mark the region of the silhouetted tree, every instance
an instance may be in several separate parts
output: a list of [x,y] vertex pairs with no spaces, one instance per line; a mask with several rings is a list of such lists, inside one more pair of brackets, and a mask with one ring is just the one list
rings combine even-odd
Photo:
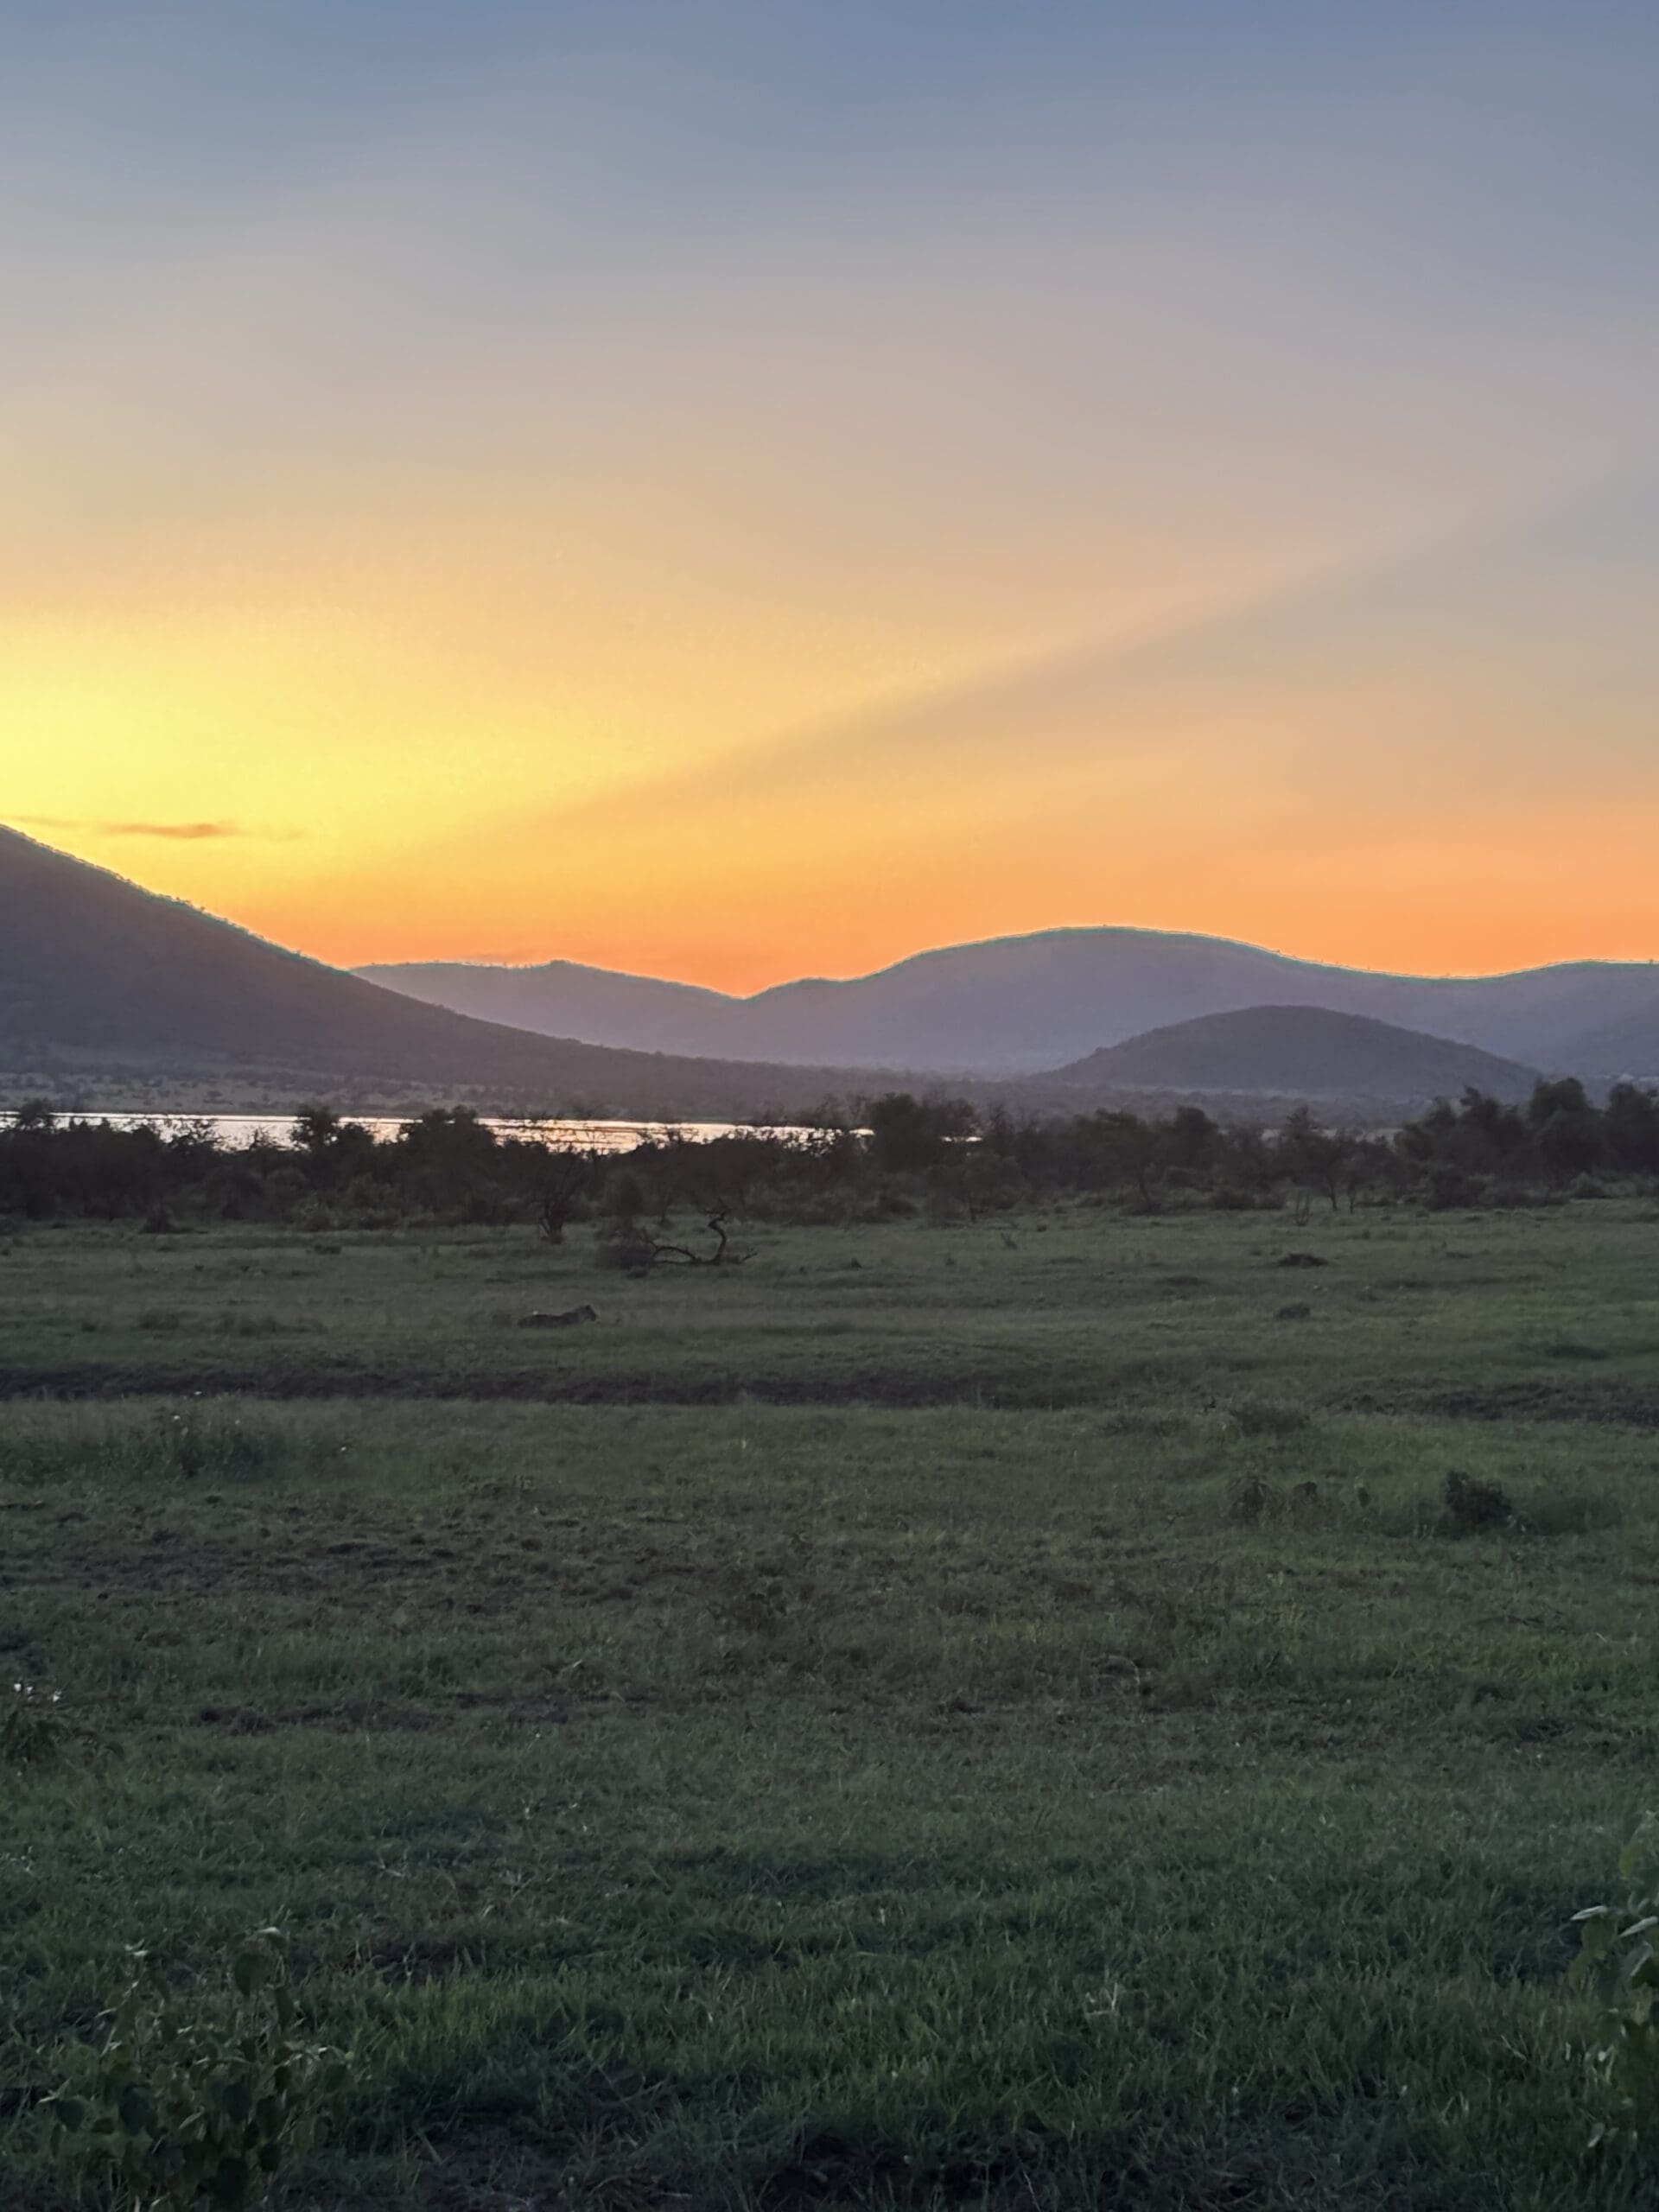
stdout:
[[880,1172],[897,1173],[923,1173],[939,1165],[950,1147],[971,1135],[976,1124],[973,1108],[963,1101],[923,1101],[899,1091],[870,1101],[868,1109],[870,1159]]

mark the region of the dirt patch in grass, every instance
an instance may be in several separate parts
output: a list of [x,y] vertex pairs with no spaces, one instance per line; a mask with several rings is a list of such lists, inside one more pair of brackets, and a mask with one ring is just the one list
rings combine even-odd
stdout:
[[387,1398],[447,1401],[476,1399],[556,1404],[715,1407],[753,1402],[781,1405],[873,1405],[918,1408],[972,1402],[990,1408],[1052,1404],[1057,1394],[1048,1382],[926,1376],[877,1370],[830,1378],[745,1376],[728,1370],[667,1376],[658,1371],[578,1376],[480,1369],[442,1374],[412,1368],[378,1372],[361,1369],[296,1372],[194,1363],[187,1368],[125,1369],[86,1365],[0,1368],[0,1400],[35,1397],[101,1400],[160,1396],[240,1395],[295,1400]]

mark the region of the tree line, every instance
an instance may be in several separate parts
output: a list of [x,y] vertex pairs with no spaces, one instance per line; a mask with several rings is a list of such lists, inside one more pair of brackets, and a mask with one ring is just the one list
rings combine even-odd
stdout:
[[284,1140],[228,1144],[206,1122],[115,1125],[29,1102],[0,1127],[0,1221],[133,1221],[157,1231],[217,1221],[276,1224],[311,1229],[530,1222],[556,1243],[573,1223],[593,1222],[603,1237],[643,1249],[644,1224],[695,1211],[725,1251],[727,1224],[743,1220],[832,1225],[909,1216],[968,1220],[1071,1198],[1147,1210],[1201,1205],[1223,1210],[1344,1208],[1404,1204],[1442,1209],[1524,1204],[1659,1177],[1659,1093],[1624,1083],[1599,1103],[1575,1080],[1545,1082],[1518,1108],[1471,1090],[1385,1135],[1327,1128],[1304,1106],[1271,1128],[1219,1122],[1194,1105],[1158,1117],[1114,1109],[1044,1120],[894,1091],[794,1134],[740,1130],[707,1141],[671,1134],[645,1137],[625,1154],[550,1147],[532,1134],[493,1128],[468,1107],[431,1108],[385,1136],[321,1105],[302,1109]]

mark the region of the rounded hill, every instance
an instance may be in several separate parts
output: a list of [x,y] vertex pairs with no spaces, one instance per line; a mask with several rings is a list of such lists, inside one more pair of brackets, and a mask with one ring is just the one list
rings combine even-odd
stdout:
[[1260,1006],[1203,1016],[1151,1030],[1102,1049],[1058,1071],[1059,1080],[1092,1089],[1386,1099],[1408,1103],[1459,1094],[1471,1086],[1506,1100],[1525,1097],[1537,1079],[1535,1070],[1477,1048],[1363,1016],[1307,1006]]

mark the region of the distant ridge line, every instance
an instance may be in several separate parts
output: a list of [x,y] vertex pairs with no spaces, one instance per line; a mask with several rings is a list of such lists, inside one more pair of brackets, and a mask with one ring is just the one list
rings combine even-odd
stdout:
[[621,976],[569,962],[519,969],[480,963],[343,972],[14,831],[0,827],[0,1076],[13,1084],[142,1076],[155,1096],[213,1096],[221,1080],[367,1105],[391,1094],[533,1111],[663,1119],[799,1119],[830,1097],[852,1101],[883,1088],[954,1084],[1019,1108],[1154,1095],[1409,1099],[1475,1084],[1516,1093],[1541,1072],[1659,1080],[1659,970],[1651,963],[1575,963],[1484,979],[1406,978],[1335,969],[1194,934],[1078,926],[932,950],[863,978],[786,983],[739,1001],[706,987]]
[[1659,1072],[1659,963],[1579,960],[1484,976],[1419,976],[1344,967],[1197,932],[1066,924],[1046,931],[929,949],[858,977],[804,978],[743,995],[561,961],[507,965],[485,962],[380,963],[357,971],[384,986],[461,1012],[606,1044],[791,1064],[805,1060],[855,1067],[906,1066],[940,1075],[1011,1076],[1048,1073],[1147,1031],[1206,1015],[1287,1002],[1365,1016],[1543,1069],[1571,1068],[1599,1078]]

